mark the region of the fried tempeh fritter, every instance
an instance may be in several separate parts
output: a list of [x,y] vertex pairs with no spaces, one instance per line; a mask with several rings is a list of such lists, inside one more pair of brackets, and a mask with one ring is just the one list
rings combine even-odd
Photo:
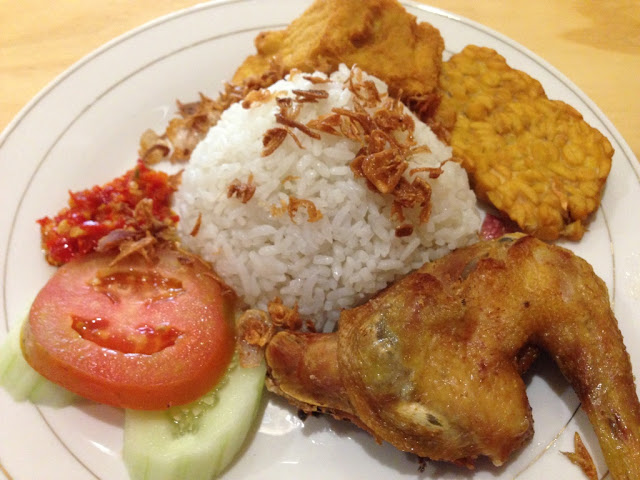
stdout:
[[489,202],[519,225],[522,230],[544,240],[554,240],[561,237],[579,241],[585,230],[585,222],[598,207],[605,182],[610,170],[613,148],[605,136],[587,124],[575,109],[563,102],[548,99],[540,83],[525,73],[508,66],[504,58],[492,49],[475,46],[469,46],[443,64],[440,81],[443,97],[434,119],[441,129],[449,132],[454,156],[460,158],[471,179],[478,198]]

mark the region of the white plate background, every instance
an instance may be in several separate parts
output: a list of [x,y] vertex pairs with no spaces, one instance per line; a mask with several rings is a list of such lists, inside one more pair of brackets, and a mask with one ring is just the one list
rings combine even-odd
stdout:
[[[68,192],[107,182],[134,165],[139,136],[147,127],[162,131],[175,110],[175,99],[195,100],[199,91],[214,97],[245,56],[253,52],[253,39],[259,31],[283,27],[304,10],[311,0],[232,0],[205,4],[158,19],[112,41],[72,67],[33,99],[0,136],[0,247],[2,308],[0,312],[0,342],[11,325],[20,321],[31,300],[54,270],[44,262],[36,218],[55,213],[66,204]],[[386,445],[378,446],[368,435],[348,424],[324,418],[310,418],[303,424],[296,416],[296,411],[269,394],[260,415],[262,420],[243,455],[223,477],[227,479],[315,479],[464,478],[583,479],[582,473],[558,452],[573,450],[573,434],[579,431],[595,457],[601,477],[607,472],[587,418],[579,411],[576,396],[553,365],[543,364],[526,377],[536,430],[533,440],[501,469],[481,460],[475,472],[432,462],[421,474],[415,459]],[[511,66],[524,70],[541,81],[550,98],[562,99],[579,110],[588,122],[608,136],[616,151],[602,206],[582,242],[567,245],[589,261],[609,286],[616,313],[636,374],[640,371],[640,329],[634,312],[640,311],[640,222],[635,211],[640,204],[640,167],[631,150],[605,116],[576,86],[549,64],[511,40],[476,23],[436,9],[405,1],[407,11],[439,28],[445,40],[447,56],[471,43],[491,47],[506,57]],[[123,413],[119,410],[89,403],[57,410],[14,401],[0,389],[0,478],[15,480],[123,480],[128,477],[121,459]]]

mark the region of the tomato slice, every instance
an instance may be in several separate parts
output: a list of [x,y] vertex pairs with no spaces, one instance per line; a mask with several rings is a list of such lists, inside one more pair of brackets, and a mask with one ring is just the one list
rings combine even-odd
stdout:
[[152,410],[187,403],[206,393],[224,374],[233,354],[234,344],[230,300],[208,264],[199,258],[185,252],[167,248],[158,250],[150,261],[139,254],[130,255],[112,265],[115,255],[95,253],[72,260],[60,268],[37,295],[22,333],[22,351],[28,363],[46,378],[84,397],[103,403],[126,408]]

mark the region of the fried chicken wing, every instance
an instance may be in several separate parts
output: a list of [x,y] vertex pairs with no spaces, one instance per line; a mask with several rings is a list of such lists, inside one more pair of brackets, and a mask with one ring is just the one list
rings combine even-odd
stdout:
[[610,171],[613,149],[607,138],[585,122],[579,112],[564,102],[548,99],[540,83],[523,72],[510,67],[502,56],[492,49],[470,45],[443,64],[440,82],[443,93],[442,100],[431,123],[438,132],[449,132],[454,155],[459,158],[469,174],[478,197],[489,202],[519,225],[522,230],[544,240],[554,240],[560,237],[578,240],[582,237],[588,217],[598,208],[605,182]]
[[521,374],[534,347],[548,352],[576,391],[599,439],[607,464],[615,480],[640,478],[640,410],[629,357],[610,305],[606,284],[596,276],[589,264],[569,251],[521,234],[513,234],[458,250],[437,261],[429,263],[383,291],[367,303],[342,313],[337,332],[327,334],[281,331],[268,342],[265,354],[269,370],[268,387],[307,412],[320,411],[353,421],[380,440],[388,441],[399,449],[436,460],[443,460],[471,466],[478,456],[487,456],[497,465],[504,463],[512,452],[522,446],[533,434],[533,418]]
[[329,73],[337,69],[340,63],[345,63],[350,67],[354,65],[386,82],[394,95],[401,92],[403,97],[413,103],[416,109],[428,110],[435,99],[444,46],[444,42],[438,30],[426,22],[419,23],[395,0],[364,0],[356,1],[334,0],[317,0],[284,30],[261,32],[255,40],[256,54],[248,57],[235,73],[232,83],[240,84],[273,68],[274,61],[282,66],[286,72],[295,69],[310,72],[317,70]]

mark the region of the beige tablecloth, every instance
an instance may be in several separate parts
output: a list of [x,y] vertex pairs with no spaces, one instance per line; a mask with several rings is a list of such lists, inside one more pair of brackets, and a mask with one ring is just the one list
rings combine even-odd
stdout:
[[[602,2],[587,0],[432,0],[427,3],[479,22],[500,32],[522,44],[558,68],[593,100],[618,129],[637,157],[640,159],[640,0],[609,0]],[[193,0],[54,0],[0,0],[0,130],[4,129],[25,104],[49,82],[75,62],[105,42],[143,23],[170,12],[201,3]]]

